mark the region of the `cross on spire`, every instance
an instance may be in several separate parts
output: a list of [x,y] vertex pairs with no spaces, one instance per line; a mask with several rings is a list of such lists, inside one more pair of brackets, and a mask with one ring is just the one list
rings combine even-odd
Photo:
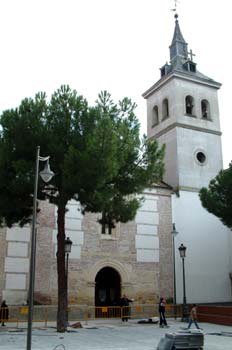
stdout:
[[193,61],[193,56],[197,56],[194,54],[193,53],[191,48],[190,52],[187,53],[190,55],[190,60]]

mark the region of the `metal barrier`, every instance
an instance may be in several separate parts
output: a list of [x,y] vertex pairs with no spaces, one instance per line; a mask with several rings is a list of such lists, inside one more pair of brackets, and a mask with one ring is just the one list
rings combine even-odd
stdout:
[[[68,321],[84,321],[100,319],[120,319],[124,318],[133,319],[149,318],[158,316],[158,304],[134,304],[134,303],[129,306],[119,307],[121,306],[105,306],[99,307],[84,305],[70,305],[68,309]],[[56,322],[57,312],[57,305],[44,305],[40,306],[34,305],[33,312],[33,322],[41,323],[45,326],[47,326],[48,322]],[[28,316],[28,306],[8,306],[9,316],[8,320],[3,320],[10,324],[15,324],[16,328],[21,323],[26,323]],[[166,308],[166,317],[181,316],[182,306],[177,304],[175,311],[173,305],[167,303]]]

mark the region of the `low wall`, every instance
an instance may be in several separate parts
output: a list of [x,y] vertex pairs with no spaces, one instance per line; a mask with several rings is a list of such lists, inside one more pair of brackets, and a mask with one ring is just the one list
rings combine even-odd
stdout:
[[232,326],[232,306],[217,306],[209,305],[211,306],[203,305],[198,305],[197,311],[198,319],[201,322],[206,322],[224,325],[227,325]]

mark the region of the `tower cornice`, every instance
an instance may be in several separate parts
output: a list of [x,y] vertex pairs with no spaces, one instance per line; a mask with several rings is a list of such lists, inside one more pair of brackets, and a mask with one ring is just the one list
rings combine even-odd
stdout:
[[221,136],[222,134],[222,132],[218,130],[214,130],[196,126],[195,125],[191,125],[178,122],[173,122],[173,123],[169,125],[165,128],[155,134],[148,139],[153,140],[158,138],[164,134],[175,128],[179,128],[190,129],[192,130],[210,134]]
[[213,80],[207,77],[200,73],[197,74],[199,75],[194,75],[178,71],[174,71],[172,72],[166,76],[165,76],[159,80],[152,86],[146,91],[141,95],[146,99],[156,91],[158,90],[173,79],[179,79],[192,82],[198,84],[206,86],[209,86],[216,89],[220,89],[220,88],[222,84]]

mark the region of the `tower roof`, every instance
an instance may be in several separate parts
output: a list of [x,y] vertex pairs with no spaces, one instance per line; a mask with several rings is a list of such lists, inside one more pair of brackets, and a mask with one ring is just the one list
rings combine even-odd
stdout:
[[180,41],[185,43],[185,41],[181,32],[178,20],[178,14],[175,14],[174,18],[176,19],[175,22],[175,28],[173,37],[172,42],[173,45],[176,41]]
[[187,45],[188,45],[185,41],[183,36],[181,32],[178,20],[178,14],[175,14],[175,26],[174,33],[171,45],[170,46],[170,60],[172,61],[178,57],[182,58],[187,59],[188,54]]
[[183,36],[180,27],[178,19],[178,14],[175,14],[175,26],[174,33],[171,44],[169,47],[170,53],[170,64],[166,63],[161,69],[161,79],[166,76],[172,72],[185,73],[183,74],[193,76],[197,78],[213,82],[214,80],[203,74],[198,71],[196,67],[198,65],[194,62],[193,57],[194,55],[191,49],[188,53],[188,45]]
[[212,86],[218,89],[221,85],[220,83],[207,76],[203,74],[197,70],[197,65],[192,58],[195,56],[192,52],[192,50],[188,51],[188,45],[184,38],[180,29],[178,18],[178,14],[175,14],[175,24],[174,33],[171,44],[169,47],[170,53],[170,62],[165,63],[165,65],[160,68],[161,74],[161,78],[150,88],[144,93],[143,92],[143,97],[146,98],[158,87],[172,78],[176,77],[193,81],[201,83]]

